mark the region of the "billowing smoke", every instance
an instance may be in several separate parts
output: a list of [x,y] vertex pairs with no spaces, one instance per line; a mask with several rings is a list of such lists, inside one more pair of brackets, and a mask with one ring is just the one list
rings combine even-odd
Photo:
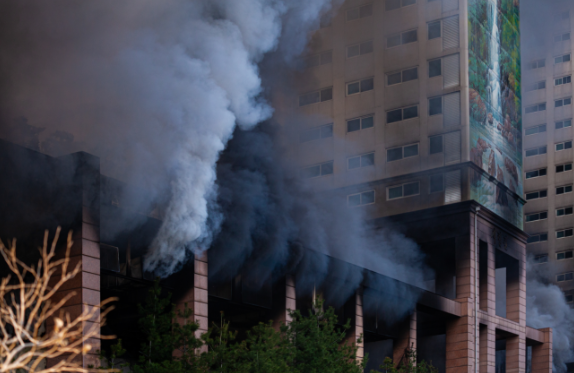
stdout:
[[556,372],[567,372],[566,363],[574,362],[574,312],[570,306],[566,301],[563,291],[557,286],[546,281],[553,277],[552,273],[555,273],[555,269],[547,267],[549,265],[537,265],[529,260],[527,270],[527,303],[526,307],[527,315],[527,325],[536,328],[544,328],[551,327],[553,331],[553,370]]

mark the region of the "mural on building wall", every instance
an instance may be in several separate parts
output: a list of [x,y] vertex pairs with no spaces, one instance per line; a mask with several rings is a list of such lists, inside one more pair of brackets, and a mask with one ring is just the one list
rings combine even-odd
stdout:
[[471,160],[489,174],[484,176],[475,171],[471,178],[471,197],[522,229],[522,204],[498,184],[500,183],[521,197],[523,193],[522,180],[522,139],[519,10],[518,0],[469,0],[469,96]]

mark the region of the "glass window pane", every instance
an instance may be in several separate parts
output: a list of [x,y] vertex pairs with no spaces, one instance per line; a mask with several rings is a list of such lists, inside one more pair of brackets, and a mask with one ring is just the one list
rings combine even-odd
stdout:
[[327,101],[332,99],[332,88],[329,88],[321,90],[320,94],[321,96],[321,100],[322,102]]
[[570,54],[566,54],[568,55],[564,55],[562,58],[562,61],[565,62],[569,62],[570,60]]
[[320,175],[320,166],[318,165],[316,166],[314,166],[306,168],[302,170],[302,176],[305,178],[309,178],[316,177]]
[[442,37],[441,36],[441,23],[440,21],[436,21],[428,24],[428,38],[429,40]]
[[404,120],[412,118],[418,117],[418,106],[415,106],[411,107],[403,109],[403,118]]
[[360,119],[356,118],[358,119],[355,119],[347,121],[347,130],[348,132],[352,132],[360,130]]
[[321,128],[321,138],[325,138],[332,137],[333,135],[333,125],[327,125],[322,127]]
[[404,191],[404,195],[405,197],[419,194],[419,184],[420,183],[417,182],[413,183],[405,184],[403,187]]
[[374,203],[375,199],[374,191],[367,191],[369,192],[365,192],[361,193],[361,204],[369,204]]
[[546,168],[542,169],[539,170],[539,175],[541,176],[545,176],[546,174]]
[[369,153],[371,154],[368,154],[361,156],[361,167],[364,167],[374,165],[374,153]]
[[416,68],[411,68],[413,69],[404,70],[402,73],[402,81],[405,82],[418,79],[418,69]]
[[546,146],[542,146],[544,147],[540,147],[538,150],[538,153],[541,154],[545,154],[547,153],[547,149]]
[[402,186],[397,186],[399,187],[393,187],[388,189],[388,191],[389,199],[393,199],[402,197],[403,196],[402,191]]
[[537,155],[538,153],[538,149],[529,149],[531,150],[526,150],[526,157],[533,156]]
[[348,196],[348,205],[351,206],[356,206],[360,205],[361,201],[361,197],[360,194],[356,194],[354,195]]
[[370,116],[371,117],[365,117],[361,119],[361,128],[364,129],[370,128],[374,127],[374,117]]
[[564,143],[564,148],[567,149],[571,149],[572,147],[572,142],[570,141],[568,141]]
[[566,208],[565,209],[565,215],[572,215],[573,213],[573,209],[572,207],[568,207]]
[[561,260],[564,259],[564,253],[557,253],[557,260]]
[[355,169],[360,167],[361,166],[360,157],[354,157],[348,159],[348,169]]
[[541,212],[542,213],[539,213],[540,217],[540,221],[541,220],[547,219],[547,212]]
[[413,144],[415,145],[405,146],[404,149],[404,156],[405,158],[418,155],[418,144]]
[[434,76],[439,76],[442,74],[441,71],[441,61],[440,59],[436,59],[438,60],[429,61],[429,78],[436,77]]
[[360,92],[360,84],[361,83],[358,82],[354,83],[348,84],[347,89],[347,94],[350,95],[355,94]]
[[393,36],[387,38],[387,48],[389,48],[397,46],[401,44],[401,34]]
[[387,112],[387,123],[391,123],[399,121],[403,120],[402,119],[402,109],[397,109],[399,110],[395,110]]
[[566,193],[568,193],[572,192],[572,186],[567,186],[564,188],[564,192]]
[[562,165],[558,166],[556,166],[556,173],[559,173],[564,172],[564,166]]
[[528,137],[528,135],[537,134],[538,132],[538,128],[536,127],[530,127],[532,128],[527,128],[525,131],[525,133]]
[[540,238],[539,235],[533,235],[535,236],[531,236],[527,239],[527,243],[532,243],[539,242]]
[[314,103],[319,102],[320,94],[319,92],[314,92],[312,93],[300,96],[299,101],[299,106],[303,106]]
[[429,100],[429,115],[443,114],[442,113],[442,97],[438,97],[430,99]]
[[373,78],[369,78],[369,79],[362,80],[360,83],[361,88],[361,92],[369,91],[374,89],[374,80]]
[[355,57],[360,55],[360,45],[354,45],[356,46],[351,46],[347,48],[347,58]]
[[538,171],[529,171],[531,172],[527,172],[525,176],[527,178],[525,179],[533,178],[538,176]]
[[528,200],[535,199],[539,197],[539,193],[538,192],[534,192],[532,193],[527,193],[526,196],[526,200]]
[[555,107],[561,107],[563,106],[563,102],[562,100],[558,100],[556,101],[555,102]]
[[400,73],[388,74],[387,76],[388,86],[393,85],[401,83],[401,73],[399,72]]
[[563,127],[571,127],[572,125],[572,120],[567,120],[563,121],[564,125],[563,123]]
[[360,46],[360,53],[361,55],[368,54],[373,52],[373,42],[371,41],[367,41],[369,42],[362,43]]
[[564,170],[567,171],[571,171],[572,169],[572,164],[567,164],[565,165],[564,166]]
[[434,137],[430,137],[430,154],[434,154],[441,153],[443,150],[443,137],[441,136],[432,136]]
[[564,187],[560,187],[556,188],[556,194],[559,195],[564,193]]
[[567,105],[571,105],[571,98],[567,98],[563,100],[564,102],[565,107]]
[[560,151],[564,149],[564,144],[556,144],[556,151]]
[[402,45],[403,44],[405,44],[418,41],[417,40],[417,31],[415,30],[411,30],[413,31],[409,31],[402,33],[401,38]]
[[572,251],[568,251],[564,253],[565,260],[566,259],[574,258],[573,257],[573,253]]
[[398,9],[401,7],[401,1],[399,0],[386,0],[385,5],[385,10],[388,11]]
[[315,140],[320,138],[320,131],[317,129],[311,129],[313,130],[304,131],[300,136],[300,140],[301,142],[305,142]]
[[321,175],[326,175],[333,174],[333,162],[329,162],[321,165]]
[[403,158],[402,153],[402,148],[395,148],[393,149],[388,149],[387,152],[387,161],[392,161],[399,160]]
[[560,209],[556,210],[556,215],[558,216],[562,216],[564,215],[564,211],[563,209]]
[[546,233],[542,234],[540,234],[540,241],[547,241],[548,237],[548,234]]

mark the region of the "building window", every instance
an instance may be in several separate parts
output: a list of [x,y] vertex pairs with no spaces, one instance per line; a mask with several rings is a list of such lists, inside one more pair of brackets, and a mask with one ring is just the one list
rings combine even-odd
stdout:
[[389,162],[411,157],[418,155],[418,144],[414,144],[410,145],[406,145],[406,146],[389,149],[387,149],[387,162]]
[[398,72],[389,74],[387,74],[387,83],[389,86],[398,84],[418,79],[418,69],[419,68],[415,67]]
[[428,23],[428,40],[430,40],[441,37],[441,21],[436,21]]
[[305,67],[307,68],[311,68],[332,63],[332,50],[312,55],[305,57]]
[[543,242],[548,240],[548,234],[546,233],[539,233],[537,234],[532,235],[527,239],[527,243],[532,243]]
[[347,197],[348,205],[351,206],[356,206],[372,204],[375,202],[375,194],[374,190],[370,190],[372,191],[367,191],[355,194],[350,195]]
[[405,183],[405,184],[389,187],[387,189],[387,199],[390,200],[419,195],[420,193],[420,185],[418,181],[417,182]]
[[352,82],[347,84],[347,95],[351,95],[356,94],[363,92],[370,91],[374,89],[374,79],[372,78],[367,78],[369,79],[359,80],[361,81]]
[[565,84],[570,84],[571,82],[571,76],[566,76],[564,77],[563,77],[555,79],[555,85],[557,86]]
[[418,39],[417,34],[417,30],[411,30],[402,33],[387,37],[387,48],[390,48],[409,43],[416,42]]
[[566,194],[567,193],[571,193],[572,191],[572,185],[566,185],[568,186],[564,186],[556,187],[556,195]]
[[434,174],[436,175],[431,175],[429,178],[430,189],[430,193],[440,192],[444,190],[444,178],[443,174]]
[[368,17],[372,15],[372,4],[368,4],[363,6],[347,10],[346,15],[346,19],[347,21],[351,21],[359,19]]
[[544,89],[546,88],[546,82],[544,81],[540,81],[527,86],[526,85],[526,90],[528,91],[532,91]]
[[560,121],[559,122],[555,122],[555,128],[558,129],[570,127],[572,126],[572,120],[570,119],[566,120]]
[[543,190],[539,191],[527,193],[525,195],[526,200],[530,200],[534,199],[545,198],[547,197],[547,190]]
[[374,152],[373,152],[371,153],[370,153],[354,157],[348,158],[348,169],[353,169],[365,167],[374,165],[375,158],[374,157]]
[[565,20],[569,19],[569,11],[564,11],[555,15],[555,20],[558,21]]
[[532,62],[528,64],[528,67],[531,69],[535,69],[545,67],[545,59],[541,59]]
[[573,257],[573,251],[571,250],[566,251],[557,253],[556,254],[556,259],[559,260],[563,260],[572,259]]
[[442,97],[437,97],[429,99],[429,116],[440,114],[442,114]]
[[559,239],[572,236],[574,231],[570,228],[571,229],[567,229],[556,231],[556,238]]
[[304,106],[320,102],[328,101],[332,99],[332,86],[321,90],[309,93],[299,96],[299,106]]
[[442,153],[443,151],[443,138],[442,134],[437,136],[433,136],[429,138],[430,140],[430,149],[429,153],[432,154]]
[[534,256],[534,262],[538,264],[545,263],[549,262],[548,261],[548,254],[539,254]]
[[573,148],[572,147],[572,141],[568,141],[564,142],[555,144],[555,149],[556,151],[560,151]]
[[558,35],[554,37],[555,42],[565,41],[570,40],[570,33],[563,33],[565,34]]
[[546,109],[546,103],[539,103],[541,104],[537,104],[529,106],[526,107],[526,114],[542,111],[545,111]]
[[556,209],[556,216],[559,217],[573,214],[573,208],[571,207],[566,207],[562,208]]
[[563,273],[556,276],[556,280],[557,282],[561,282],[570,281],[574,279],[574,272],[565,272],[567,273]]
[[350,58],[355,57],[361,55],[369,54],[373,52],[373,41],[369,41],[358,44],[347,47],[347,58]]
[[392,123],[400,121],[418,117],[418,106],[413,106],[405,108],[392,110],[387,113],[387,123]]
[[534,178],[547,175],[547,169],[545,168],[541,168],[541,169],[530,171],[525,174],[526,179]]
[[333,123],[313,128],[305,131],[300,134],[300,142],[304,143],[304,142],[333,137]]
[[555,100],[555,108],[569,105],[571,105],[571,98],[565,98],[563,99]]
[[301,174],[303,178],[313,178],[333,174],[333,161],[329,161],[318,165],[307,167],[301,170]]
[[555,64],[564,63],[564,62],[568,62],[572,59],[571,58],[570,54],[566,54],[558,57],[555,57]]
[[373,115],[369,115],[363,117],[347,120],[347,132],[351,132],[358,131],[362,129],[366,129],[374,127],[374,117]]
[[557,165],[555,171],[556,173],[560,173],[570,171],[572,171],[572,163],[568,163],[568,164],[561,165]]
[[542,124],[544,125],[533,126],[535,127],[526,128],[525,132],[526,136],[546,132],[546,124]]
[[442,68],[441,59],[435,59],[437,60],[433,60],[429,61],[429,78],[430,78],[443,75],[442,74]]
[[532,222],[536,221],[543,220],[547,219],[547,211],[543,212],[528,214],[526,216],[526,222]]
[[388,11],[399,9],[399,8],[408,6],[416,4],[416,0],[386,0],[385,3],[385,10]]
[[537,148],[531,149],[526,150],[525,154],[527,158],[528,157],[545,154],[547,153],[547,148],[546,146],[542,146]]

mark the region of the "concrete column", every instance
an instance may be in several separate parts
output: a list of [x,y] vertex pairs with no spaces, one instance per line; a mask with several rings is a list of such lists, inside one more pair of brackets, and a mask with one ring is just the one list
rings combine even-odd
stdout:
[[480,373],[495,373],[496,365],[496,331],[494,327],[489,325],[488,327],[484,327],[480,329],[479,362],[479,369]]
[[292,321],[291,315],[290,317],[290,312],[296,310],[296,291],[295,284],[294,280],[292,276],[288,275],[286,278],[286,306],[285,319],[287,323]]
[[288,275],[284,279],[274,286],[273,299],[273,327],[279,332],[281,325],[290,323],[292,319],[289,312],[296,309],[296,300],[295,285],[292,276]]
[[472,234],[456,238],[456,298],[466,299],[467,298],[473,298],[474,290],[474,227],[474,219],[471,219],[471,228]]
[[520,335],[507,338],[506,343],[506,373],[519,373],[525,372],[526,364],[526,341],[524,335]]
[[474,331],[475,327],[474,316],[474,301],[471,299],[462,300],[461,298],[456,300],[462,303],[463,312],[463,316],[455,320],[447,321],[446,330],[446,373],[460,373],[467,372],[469,373],[474,371],[474,359],[475,355],[474,346]]
[[206,251],[202,255],[195,255],[194,264],[194,268],[193,307],[195,319],[199,324],[199,328],[196,333],[198,337],[202,334],[208,331],[208,256]]
[[[99,158],[86,153],[81,152],[62,157],[63,162],[74,171],[73,176],[72,189],[69,196],[70,206],[65,206],[76,214],[76,220],[72,225],[74,242],[70,254],[70,268],[74,269],[78,262],[81,262],[81,272],[75,277],[67,282],[52,298],[55,303],[71,293],[76,294],[64,304],[63,311],[69,314],[72,319],[78,317],[83,311],[100,305],[100,172],[100,165]],[[101,349],[100,337],[87,341],[92,347],[90,353],[84,356],[81,363],[85,369],[90,365],[99,366],[99,359],[95,351]],[[99,311],[92,320],[84,325],[85,331],[95,328],[99,331],[100,318]],[[54,365],[62,358],[58,359],[47,359],[48,368]],[[65,245],[58,250],[57,257],[62,258],[65,254]],[[64,243],[68,233],[64,226],[61,233]],[[52,319],[46,323],[48,331],[53,325]]]
[[363,337],[363,304],[362,289],[358,289],[356,293],[355,312],[355,338],[354,342],[356,343],[357,347],[357,359],[363,360],[364,356],[364,341],[359,341],[360,338]]
[[[482,272],[480,275],[480,309],[490,315],[496,315],[496,303],[495,264],[495,249],[491,244],[487,243],[480,248],[486,250],[487,255],[487,272],[485,276]],[[487,228],[479,224],[479,228],[486,229]],[[484,259],[483,254],[480,254],[480,258]],[[482,263],[480,265],[482,268]]]
[[522,251],[522,255],[518,263],[518,269],[507,268],[507,276],[508,280],[507,287],[507,319],[517,322],[521,325],[526,326],[526,256],[525,251]]
[[552,329],[550,328],[538,329],[544,333],[545,341],[543,344],[533,346],[532,351],[532,373],[545,373],[552,372],[553,361],[552,358]]
[[393,361],[396,366],[403,362],[406,353],[411,351],[417,348],[417,313],[416,309],[413,313],[406,321],[400,332],[399,337],[394,341],[393,346]]

